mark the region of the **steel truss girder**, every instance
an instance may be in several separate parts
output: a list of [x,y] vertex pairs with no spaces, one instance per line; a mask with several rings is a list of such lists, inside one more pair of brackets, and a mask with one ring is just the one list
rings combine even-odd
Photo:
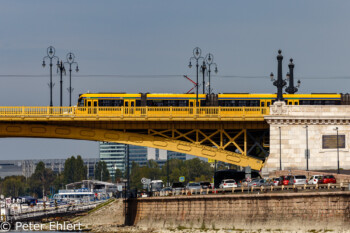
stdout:
[[[161,131],[149,130],[149,134],[133,133],[124,131],[120,131],[105,129],[98,129],[83,127],[65,126],[59,125],[6,123],[0,123],[0,137],[22,137],[45,138],[77,139],[79,140],[102,141],[113,142],[164,149],[177,152],[184,153],[225,162],[238,165],[243,167],[248,166],[255,170],[260,170],[263,166],[263,161],[261,160],[246,156],[247,146],[246,139],[247,135],[245,129],[240,131],[240,134],[244,133],[245,142],[242,149],[235,141],[239,135],[234,137],[230,136],[225,130],[219,130],[209,136],[199,130],[194,130],[184,133],[178,130],[173,130],[171,133],[172,137],[169,137],[166,130]],[[217,142],[214,143],[220,147],[214,147],[204,144],[204,141],[214,142],[212,137],[218,134],[220,135],[227,134],[229,141],[226,143],[220,142],[220,146]],[[241,154],[226,150],[227,143],[230,143],[237,146],[241,152]],[[195,140],[189,135],[194,133],[195,133]],[[206,140],[199,140],[201,134]],[[181,140],[179,138],[187,138],[187,141]],[[181,137],[175,135],[179,134]]]

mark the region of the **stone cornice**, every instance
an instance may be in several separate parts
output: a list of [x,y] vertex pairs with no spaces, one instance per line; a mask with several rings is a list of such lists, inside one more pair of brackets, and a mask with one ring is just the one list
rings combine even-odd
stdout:
[[280,116],[266,116],[264,117],[267,123],[271,125],[277,124],[294,125],[345,125],[350,125],[350,117],[345,117],[341,118],[337,117],[300,117]]

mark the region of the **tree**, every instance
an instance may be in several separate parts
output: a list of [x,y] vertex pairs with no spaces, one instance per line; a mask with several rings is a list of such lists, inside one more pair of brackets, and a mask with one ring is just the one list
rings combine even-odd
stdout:
[[108,181],[110,179],[110,175],[108,170],[107,167],[107,163],[106,165],[105,161],[100,161],[96,164],[95,169],[95,179],[97,180]]
[[114,181],[120,181],[121,178],[123,178],[123,174],[121,170],[119,169],[117,169],[115,170]]
[[26,180],[24,176],[8,176],[7,178],[6,176],[2,183],[2,194],[3,194],[8,197],[9,196],[16,197],[21,196],[26,194],[28,190],[27,189]]
[[35,171],[31,177],[30,178],[30,186],[31,190],[36,196],[41,197],[42,197],[48,193],[49,189],[56,177],[52,170],[48,168],[45,168],[45,164],[41,161],[37,164]]
[[83,160],[79,154],[76,159],[73,155],[71,158],[66,159],[64,169],[64,175],[63,179],[65,184],[67,184],[80,181],[86,179],[87,169],[87,168],[84,164]]

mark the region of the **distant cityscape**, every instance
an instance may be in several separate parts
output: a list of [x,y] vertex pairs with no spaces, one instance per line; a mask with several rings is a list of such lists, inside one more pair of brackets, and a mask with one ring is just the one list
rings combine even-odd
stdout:
[[[87,179],[95,177],[94,176],[95,165],[101,160],[106,162],[108,170],[109,170],[111,177],[114,177],[116,169],[118,169],[124,174],[126,167],[126,163],[127,145],[118,143],[100,142],[99,147],[99,156],[96,158],[83,158],[84,164],[87,168]],[[0,177],[23,175],[24,177],[29,178],[34,173],[36,166],[40,161],[44,162],[46,168],[50,168],[55,173],[60,173],[64,170],[64,166],[66,159],[28,159],[26,160],[0,160]],[[132,162],[136,163],[140,166],[145,166],[149,160],[154,160],[160,168],[166,163],[167,159],[174,159],[185,160],[192,157],[188,155],[181,153],[139,146],[129,145],[129,162],[131,167]]]

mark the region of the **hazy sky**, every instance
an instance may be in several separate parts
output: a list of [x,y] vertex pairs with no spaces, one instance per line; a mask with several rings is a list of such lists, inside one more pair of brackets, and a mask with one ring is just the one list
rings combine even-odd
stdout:
[[[134,1],[102,0],[98,1],[80,0],[70,1],[18,0],[2,0],[0,6],[0,106],[49,106],[49,67],[42,68],[42,59],[46,54],[46,48],[51,45],[56,48],[56,55],[64,60],[68,52],[74,52],[80,69],[79,74],[73,73],[73,100],[75,104],[79,93],[89,92],[144,92],[181,93],[186,92],[193,86],[181,76],[186,74],[195,80],[195,69],[188,69],[188,62],[194,47],[199,46],[205,54],[212,53],[219,70],[219,74],[211,79],[214,92],[245,92],[268,93],[277,92],[268,77],[272,70],[276,75],[277,64],[276,60],[277,50],[282,49],[284,58],[283,73],[287,73],[287,65],[290,57],[294,58],[296,78],[303,82],[299,93],[322,92],[349,92],[350,76],[350,26],[350,1],[308,0],[285,1],[281,0],[251,0],[245,1],[223,0],[214,1],[204,0],[182,0],[172,1],[164,0]],[[0,159],[47,158],[64,158],[71,155],[80,154],[84,157],[98,157],[98,143],[66,140],[32,139],[18,139],[0,139]],[[53,103],[57,106],[59,102],[59,77],[54,75]],[[64,79],[64,106],[68,104],[68,75]]]

